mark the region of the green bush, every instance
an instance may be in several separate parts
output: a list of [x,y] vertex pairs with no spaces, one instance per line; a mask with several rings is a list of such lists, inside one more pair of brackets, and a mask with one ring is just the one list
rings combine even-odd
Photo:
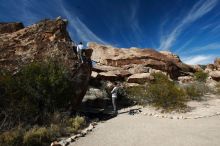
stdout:
[[129,96],[137,101],[142,104],[144,104],[148,103],[159,108],[161,108],[165,110],[176,110],[181,109],[186,107],[186,96],[184,90],[178,86],[172,81],[169,80],[167,76],[161,73],[155,73],[154,75],[153,73],[154,79],[150,84],[149,84],[145,86],[141,86],[131,87],[127,88],[126,91],[128,95]]
[[150,101],[148,101],[149,99],[147,97],[146,87],[142,85],[143,86],[135,86],[127,87],[125,90],[126,94],[128,97],[130,99],[139,104],[142,104],[143,105],[148,103]]
[[78,130],[84,127],[85,127],[86,123],[86,121],[84,117],[77,116],[74,118],[70,118],[67,125],[69,126],[67,128],[68,132],[73,133],[77,133]]
[[162,108],[166,110],[173,110],[185,108],[187,106],[185,105],[186,99],[185,94],[183,89],[178,86],[172,81],[169,80],[167,76],[161,73],[155,73],[157,74],[153,74],[155,80],[147,87],[147,95],[152,104],[156,106],[157,107]]
[[36,125],[31,128],[28,126],[22,128],[20,127],[17,128],[9,131],[0,133],[0,146],[47,146],[53,141],[57,141],[60,137],[64,136],[68,136],[74,133],[78,133],[80,130],[86,126],[86,119],[83,117],[78,116],[74,117],[71,118],[65,115],[57,114],[56,115],[56,121],[51,121],[51,124],[48,126],[36,126]]
[[35,122],[43,123],[48,121],[49,114],[66,108],[69,106],[74,97],[73,83],[71,80],[71,76],[69,71],[61,64],[55,61],[50,61],[48,62],[35,62],[23,67],[16,75],[14,75],[3,73],[0,74],[0,90],[1,94],[0,95],[1,105],[0,109],[5,111],[9,113],[14,119],[14,121],[18,121],[15,119],[20,119],[21,121],[32,122],[36,124]]
[[220,96],[220,84],[219,82],[216,86],[217,95],[218,93]]
[[208,77],[208,74],[202,71],[199,71],[194,74],[196,80],[200,82],[205,82]]
[[23,140],[23,144],[26,146],[48,146],[51,142],[51,137],[50,130],[46,129],[48,128],[42,127],[35,127],[27,131],[24,135]]
[[16,129],[4,132],[0,134],[0,145],[3,146],[21,146],[22,144],[23,137],[23,133],[24,131],[22,129],[18,128]]
[[194,83],[187,85],[184,87],[183,87],[189,100],[198,100],[198,101],[202,100],[202,96],[207,93],[209,92],[209,87],[208,87],[203,83],[197,82],[199,83]]

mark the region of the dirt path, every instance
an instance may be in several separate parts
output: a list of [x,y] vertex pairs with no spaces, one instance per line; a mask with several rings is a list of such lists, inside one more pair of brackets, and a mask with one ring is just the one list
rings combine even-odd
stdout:
[[157,118],[141,114],[131,115],[125,113],[103,123],[99,123],[95,129],[90,133],[84,137],[79,139],[70,146],[220,146],[220,116],[209,117],[207,118],[182,120],[161,118]]

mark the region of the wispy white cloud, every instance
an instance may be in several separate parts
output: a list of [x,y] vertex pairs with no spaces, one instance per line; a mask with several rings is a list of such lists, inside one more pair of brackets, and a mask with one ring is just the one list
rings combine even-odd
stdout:
[[169,34],[165,36],[161,36],[160,47],[159,45],[159,50],[169,50],[173,45],[178,37],[181,35],[182,31],[186,29],[189,25],[197,20],[206,14],[210,11],[217,5],[218,1],[219,0],[200,0],[194,5],[185,17],[183,17],[182,21],[176,25],[177,26],[173,28]]
[[219,32],[220,29],[220,25],[219,24],[214,27],[212,27],[214,28],[210,31],[215,33],[218,32]]
[[188,54],[200,52],[205,51],[210,51],[219,49],[220,52],[220,43],[211,43],[206,45],[200,46],[196,46],[198,47],[191,48],[181,53],[184,54]]
[[201,30],[206,30],[211,28],[215,25],[213,24],[208,24],[203,26],[202,25]]
[[[139,46],[140,48],[141,43],[143,40],[144,36],[143,31],[139,23],[139,17],[138,17],[140,5],[140,1],[138,0],[133,0],[128,6],[125,12],[125,9],[123,14],[122,12],[122,17],[119,17],[124,21],[122,22],[129,30],[130,35],[125,35],[125,33],[122,33],[121,35],[128,44],[132,44],[136,46],[137,47]],[[116,26],[118,25],[118,22],[114,22],[117,23]]]
[[64,14],[68,20],[71,26],[76,32],[78,36],[82,41],[87,42],[93,41],[98,42],[104,44],[109,44],[100,38],[87,27],[78,17],[71,13],[67,10],[61,0],[61,10]]
[[219,22],[220,24],[220,22],[216,21],[215,23],[211,23],[203,26],[202,28],[201,26],[201,30],[207,30],[211,33],[218,33],[220,30]]
[[[47,17],[51,18],[53,17],[49,14],[48,14],[48,9],[50,9],[52,7],[51,11],[55,12],[55,14],[58,14],[63,16],[68,19],[68,20],[70,27],[70,33],[73,33],[72,37],[73,36],[77,36],[77,39],[84,42],[94,41],[100,43],[105,44],[109,44],[100,38],[93,32],[88,27],[85,23],[83,23],[81,19],[72,11],[70,12],[65,6],[63,2],[63,0],[54,0],[50,3],[45,2],[43,6],[45,7],[41,9],[43,10],[38,13],[33,12],[32,9],[33,4],[34,4],[36,10],[36,8],[38,3],[35,3],[32,3],[37,1],[27,0],[22,0],[21,9],[22,7],[22,20],[24,20],[30,24],[35,22],[42,18],[40,17],[45,16],[49,16]],[[45,10],[43,9],[47,10],[47,11],[43,11]]]
[[192,51],[195,51],[193,50],[198,51],[211,50],[216,49],[220,49],[220,43],[212,43],[204,46],[193,48]]
[[82,41],[87,42],[93,41],[104,44],[108,44],[108,43],[100,38],[86,26],[86,24],[81,21],[80,18],[75,15],[67,10],[61,0],[60,0],[61,4],[62,11],[67,18],[70,23],[71,27],[75,30],[78,36]]
[[195,55],[197,56],[192,56],[183,58],[182,60],[184,63],[192,65],[200,64],[204,65],[202,64],[207,64],[213,62],[213,61],[216,57],[213,55]]
[[182,49],[186,49],[186,47],[187,47],[193,42],[195,38],[192,38],[187,41],[180,47],[174,51],[174,52],[178,54]]

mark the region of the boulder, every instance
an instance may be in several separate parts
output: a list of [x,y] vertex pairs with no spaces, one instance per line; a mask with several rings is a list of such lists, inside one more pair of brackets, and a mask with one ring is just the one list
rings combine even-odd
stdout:
[[138,64],[140,65],[133,65],[133,67],[131,67],[127,70],[132,74],[143,73],[149,73],[149,72],[151,68],[150,67],[146,67],[145,65]]
[[208,73],[216,69],[215,65],[213,64],[208,64],[205,69],[205,72]]
[[194,81],[194,78],[191,76],[180,76],[182,77],[178,77],[178,81],[181,83],[190,83]]
[[166,56],[171,59],[175,60],[177,62],[181,62],[181,61],[178,55],[172,53],[168,51],[160,51],[160,53],[164,54]]
[[91,76],[92,66],[90,58],[92,53],[91,49],[86,50],[86,56],[87,60],[82,64],[78,61],[77,56],[74,52],[76,48],[72,46],[72,41],[66,29],[67,23],[61,19],[55,20],[45,20],[41,21],[36,24],[26,27],[22,29],[22,26],[19,27],[19,23],[17,28],[16,25],[12,27],[8,23],[7,27],[12,29],[8,29],[8,33],[0,34],[0,69],[6,70],[14,74],[16,74],[21,68],[23,66],[32,62],[36,62],[51,59],[55,59],[61,63],[70,70],[72,78],[74,85],[73,90],[76,91],[74,95],[72,95],[72,107],[77,107],[81,102],[87,90],[89,81]]
[[194,65],[192,66],[196,72],[201,71],[203,71],[202,67],[199,65]]
[[118,70],[122,69],[119,67],[109,66],[103,65],[99,65],[97,64],[93,66],[92,70],[98,72],[105,72]]
[[98,73],[94,71],[92,71],[91,76],[92,78],[96,78],[98,75]]
[[[121,81],[126,80],[124,79],[132,74],[128,71],[120,69],[121,70],[115,70],[111,71],[101,72],[97,73],[96,71],[97,74],[95,78],[108,81],[115,81],[119,80]],[[95,73],[93,73],[92,76],[93,78],[95,75]]]
[[108,97],[108,96],[107,92],[103,89],[94,88],[90,87],[83,99],[83,107],[86,108],[104,108],[108,105],[106,104],[111,100]]
[[127,82],[130,83],[135,83],[142,84],[148,81],[150,81],[154,79],[152,75],[149,73],[138,73],[140,74],[135,74],[128,77]]
[[110,81],[115,81],[119,80],[119,77],[112,72],[102,72],[98,74],[96,78],[101,80]]
[[24,28],[24,25],[22,23],[18,22],[13,22],[15,23],[0,23],[0,34],[8,33],[12,33]]
[[220,71],[211,71],[209,74],[209,76],[211,76],[213,80],[218,81],[220,81]]
[[111,72],[118,76],[118,77],[122,78],[122,79],[131,75],[132,74],[128,71],[124,70],[117,70],[115,71],[109,71]]
[[125,82],[124,87],[131,87],[140,86],[140,84],[136,83],[126,83]]
[[209,76],[206,81],[206,85],[209,87],[211,88],[209,89],[214,89],[215,92],[216,86],[218,83],[218,82],[212,79],[213,78]]
[[[182,75],[183,72],[193,72],[194,70],[193,68],[183,63],[182,63],[180,59],[174,55],[169,55],[158,52],[156,50],[152,49],[144,48],[146,49],[130,48],[129,49],[123,48],[117,48],[110,46],[102,45],[94,43],[90,43],[89,42],[88,47],[92,49],[94,52],[91,59],[98,63],[105,66],[110,66],[123,68],[124,66],[133,65],[131,64],[139,65],[143,65],[146,67],[150,67],[154,69],[160,70],[169,74],[171,78],[176,78],[181,75]],[[135,71],[136,70],[132,71],[134,73]]]
[[216,70],[220,70],[220,58],[216,58],[214,62],[214,66],[218,69]]

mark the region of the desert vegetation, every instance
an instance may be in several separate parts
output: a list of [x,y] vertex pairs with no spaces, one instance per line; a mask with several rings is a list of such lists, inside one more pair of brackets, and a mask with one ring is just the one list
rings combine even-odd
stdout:
[[195,79],[200,82],[205,82],[208,77],[208,74],[202,71],[197,71],[199,72],[195,72],[194,75]]
[[56,61],[48,61],[46,62],[35,62],[24,66],[17,74],[11,74],[5,71],[1,70],[0,77],[0,125],[0,145],[9,146],[23,145],[26,146],[41,146],[48,145],[52,141],[63,135],[67,135],[72,133],[76,133],[87,124],[84,117],[76,116],[71,117],[70,114],[66,113],[70,107],[75,90],[72,90],[73,84],[70,73],[64,66]]
[[[187,101],[194,100],[202,100],[202,98],[201,97],[209,91],[208,87],[202,82],[197,82],[190,84],[189,84],[182,86],[177,83],[173,81],[169,80],[167,76],[161,73],[156,73],[152,75],[154,76],[154,80],[151,82],[144,85],[129,87],[125,89],[126,92],[128,97],[143,105],[149,104],[154,106],[158,108],[164,109],[166,111],[180,110],[185,108],[187,107],[186,105]],[[204,76],[200,77],[203,78],[201,81],[204,81]]]
[[216,86],[216,91],[219,96],[220,94],[220,84],[219,82]]

